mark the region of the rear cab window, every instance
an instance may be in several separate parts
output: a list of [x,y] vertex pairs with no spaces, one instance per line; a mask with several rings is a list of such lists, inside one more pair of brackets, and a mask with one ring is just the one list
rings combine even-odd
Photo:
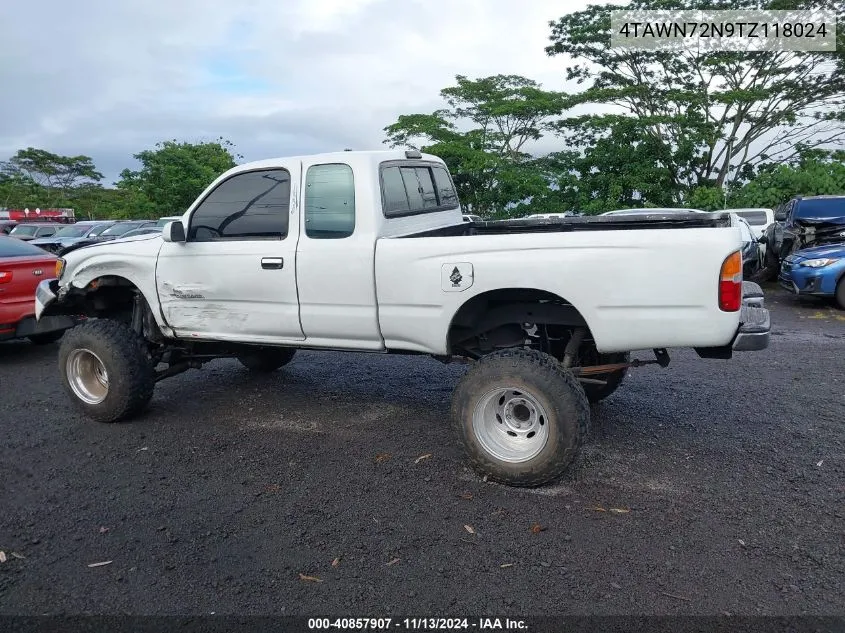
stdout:
[[459,208],[457,192],[448,170],[440,163],[416,160],[382,162],[380,169],[380,178],[383,213],[386,218],[400,217]]
[[750,224],[754,226],[763,226],[768,224],[768,216],[765,211],[741,211],[736,214],[743,218]]

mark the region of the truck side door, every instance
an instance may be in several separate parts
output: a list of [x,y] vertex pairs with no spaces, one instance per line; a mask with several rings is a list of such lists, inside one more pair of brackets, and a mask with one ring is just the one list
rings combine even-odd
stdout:
[[380,208],[380,200],[376,200],[373,192],[378,192],[366,169],[360,173],[354,172],[351,165],[339,162],[324,164],[303,162],[302,219],[296,262],[302,328],[309,343],[324,346],[376,350],[384,348],[378,322],[375,283],[375,240],[374,215]]
[[237,172],[220,182],[192,207],[185,230],[186,242],[164,242],[159,254],[156,273],[156,283],[164,319],[179,336],[247,342],[280,342],[304,339],[299,319],[295,266],[296,248],[299,227],[296,201],[300,170],[298,165]]

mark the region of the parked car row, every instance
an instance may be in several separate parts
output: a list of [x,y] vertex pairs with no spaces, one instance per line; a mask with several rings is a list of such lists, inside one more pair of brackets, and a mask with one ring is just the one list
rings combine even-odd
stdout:
[[157,221],[149,220],[98,220],[82,221],[67,225],[51,223],[18,223],[7,235],[30,243],[44,250],[57,255],[61,255],[81,247],[119,238],[129,237],[140,234],[160,232],[164,224],[174,218],[163,218]]

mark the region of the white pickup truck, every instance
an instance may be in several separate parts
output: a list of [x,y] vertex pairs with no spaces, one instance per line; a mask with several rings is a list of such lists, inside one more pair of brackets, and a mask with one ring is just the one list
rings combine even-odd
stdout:
[[[346,152],[268,160],[241,165],[216,178],[179,220],[165,225],[162,232],[80,248],[58,261],[56,279],[40,283],[36,298],[36,316],[70,314],[88,317],[64,336],[59,353],[60,374],[69,397],[92,419],[111,423],[137,414],[150,401],[156,381],[221,357],[236,357],[250,370],[271,371],[289,363],[299,348],[430,355],[438,359],[468,361],[469,368],[454,390],[450,415],[473,468],[495,481],[529,487],[555,480],[571,464],[589,429],[590,404],[607,396],[619,386],[628,368],[647,363],[669,364],[668,347],[693,347],[704,358],[730,358],[734,351],[762,350],[769,344],[769,318],[759,286],[742,281],[739,232],[729,215],[590,217],[465,223],[451,176],[441,158],[413,151]],[[630,360],[630,350],[654,350],[654,360]]]

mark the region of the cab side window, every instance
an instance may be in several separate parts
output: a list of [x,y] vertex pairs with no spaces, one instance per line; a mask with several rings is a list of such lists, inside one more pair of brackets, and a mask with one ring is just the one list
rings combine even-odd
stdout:
[[306,236],[313,239],[341,239],[351,236],[354,232],[356,220],[355,211],[355,197],[354,176],[351,166],[344,164],[322,164],[309,167],[306,174],[304,198],[304,216]]
[[291,183],[290,173],[284,169],[271,169],[246,172],[235,175],[224,181],[211,191],[191,215],[187,240],[194,241],[283,239],[287,236],[289,219]]

